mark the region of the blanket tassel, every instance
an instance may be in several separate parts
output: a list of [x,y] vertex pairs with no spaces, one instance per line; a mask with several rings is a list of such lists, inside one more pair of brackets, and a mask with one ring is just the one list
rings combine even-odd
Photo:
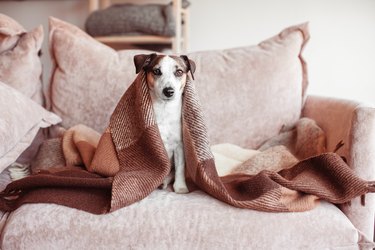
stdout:
[[[368,192],[373,193],[375,192],[375,181],[372,181],[368,182]],[[362,194],[364,195],[361,195],[361,205],[364,206],[366,205],[366,194]]]
[[365,195],[361,195],[361,205],[364,206],[366,205],[366,195],[364,194]]
[[26,177],[31,175],[30,166],[27,164],[21,164],[16,162],[12,164],[11,164],[9,168],[9,174],[11,178],[12,181],[15,181]]
[[375,181],[369,181],[368,184],[368,192],[374,193],[375,191]]
[[7,212],[9,211],[13,211],[18,199],[19,198],[22,191],[20,190],[15,190],[7,191],[5,190],[0,193],[0,210],[3,211]]
[[345,145],[343,141],[344,140],[340,140],[337,144],[334,150],[332,151],[335,153],[342,147]]
[[[367,184],[367,193],[375,193],[375,181],[369,181]],[[360,202],[362,206],[366,206],[366,194],[364,194],[360,196]],[[347,201],[349,202],[344,203],[344,205],[351,206],[351,201]]]

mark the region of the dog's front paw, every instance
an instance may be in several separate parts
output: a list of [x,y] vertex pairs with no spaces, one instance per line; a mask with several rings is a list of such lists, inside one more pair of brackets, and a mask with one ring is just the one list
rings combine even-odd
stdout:
[[168,188],[168,184],[170,183],[168,183],[164,181],[163,181],[162,185],[158,188],[164,189],[163,190]]
[[171,183],[174,177],[172,173],[169,174],[169,175],[165,177],[161,186],[162,189],[167,189],[169,184]]
[[174,192],[180,194],[184,194],[189,193],[189,191],[185,183],[182,184],[178,183],[175,182],[173,186],[174,190]]

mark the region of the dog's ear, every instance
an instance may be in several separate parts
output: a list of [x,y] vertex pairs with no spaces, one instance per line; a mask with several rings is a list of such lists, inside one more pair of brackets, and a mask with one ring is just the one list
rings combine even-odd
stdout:
[[185,55],[181,55],[180,57],[184,60],[187,66],[187,70],[188,72],[190,71],[193,81],[194,79],[194,75],[193,75],[195,71],[196,67],[195,62],[190,59]]
[[149,55],[143,54],[135,55],[134,58],[134,62],[136,70],[136,74],[137,74],[143,69],[149,65],[150,63],[157,55],[156,53],[151,53],[153,54],[147,54]]

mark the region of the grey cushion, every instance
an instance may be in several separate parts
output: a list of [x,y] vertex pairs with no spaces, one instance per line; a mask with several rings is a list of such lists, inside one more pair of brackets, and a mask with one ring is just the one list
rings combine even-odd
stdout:
[[170,37],[175,35],[175,22],[173,14],[173,8],[171,4],[166,5],[154,4],[141,5],[125,4],[119,4],[117,5],[113,5],[103,10],[99,10],[92,13],[87,19],[85,24],[87,33],[93,36],[103,36],[118,35],[130,33],[141,33],[153,35],[168,36]]

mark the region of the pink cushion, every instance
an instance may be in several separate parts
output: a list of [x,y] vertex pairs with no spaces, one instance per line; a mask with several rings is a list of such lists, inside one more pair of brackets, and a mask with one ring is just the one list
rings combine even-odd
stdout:
[[133,56],[143,51],[128,51],[118,52],[105,45],[100,43],[75,26],[54,18],[50,18],[50,48],[54,64],[53,75],[51,79],[50,87],[52,110],[62,118],[62,126],[69,127],[81,123],[86,125],[102,133],[108,124],[111,113],[122,95],[135,78],[135,68],[133,62]]
[[36,103],[29,98],[18,91],[1,82],[0,83],[0,161],[0,172],[3,170],[17,159],[25,149],[29,147],[40,128],[48,127],[61,121],[56,115],[46,110],[41,106]]
[[6,15],[0,14],[0,80],[18,90],[40,104],[43,104],[42,84],[41,79],[42,69],[42,65],[38,54],[41,49],[43,38],[44,36],[42,26],[40,26],[29,32],[26,32],[23,27],[14,20]]
[[13,36],[18,35],[27,31],[15,20],[10,17],[0,13],[0,34],[2,34],[4,36]]
[[291,126],[299,119],[305,97],[307,85],[307,69],[301,54],[304,47],[309,38],[308,27],[306,23],[285,29],[277,35],[260,43],[256,46],[252,46],[223,50],[196,52],[189,55],[197,65],[195,85],[199,92],[201,102],[207,118],[208,131],[212,144],[225,143],[232,143],[243,147],[256,148],[267,139],[277,134],[283,126]]
[[[283,126],[291,126],[299,119],[304,100],[307,83],[307,77],[306,66],[301,54],[309,36],[307,24],[303,24],[285,29],[279,34],[254,46],[226,50],[197,52],[188,55],[196,62],[195,82],[207,120],[210,139],[212,144],[225,143],[230,143],[245,147],[255,148],[269,138],[277,134]],[[126,89],[133,81],[135,77],[135,68],[133,62],[133,55],[140,53],[151,53],[144,51],[123,51],[117,52],[107,46],[100,43],[75,26],[54,18],[50,18],[50,44],[55,66],[51,83],[52,110],[63,118],[62,126],[69,127],[82,123],[102,133],[107,125],[110,116],[117,102]]]

